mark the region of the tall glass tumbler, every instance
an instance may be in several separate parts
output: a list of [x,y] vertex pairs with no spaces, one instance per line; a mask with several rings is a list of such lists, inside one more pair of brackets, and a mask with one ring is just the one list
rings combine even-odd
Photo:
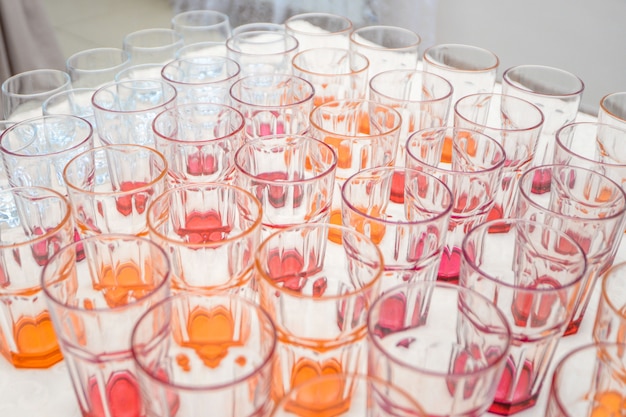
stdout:
[[[81,413],[86,416],[146,416],[142,404],[142,397],[131,352],[131,336],[134,325],[147,309],[170,296],[169,263],[165,251],[153,242],[136,236],[103,234],[84,239],[64,247],[51,258],[41,274],[44,293]],[[84,251],[88,256],[79,255]]]
[[502,176],[496,193],[494,205],[487,219],[511,218],[514,207],[514,201],[520,176],[531,165],[540,136],[544,120],[544,116],[538,107],[527,101],[514,96],[486,93],[468,95],[459,99],[454,106],[455,120],[455,127],[479,131],[498,141],[504,148],[506,159],[502,172]]
[[78,52],[70,56],[66,61],[67,72],[70,76],[73,88],[98,88],[105,84],[114,81],[115,75],[122,70],[130,66],[131,62],[129,53],[119,48],[93,48]]
[[232,180],[235,167],[234,160],[234,155],[244,142],[245,138],[244,126],[245,122],[243,115],[238,111],[228,105],[205,103],[192,103],[179,105],[164,111],[156,116],[152,124],[155,140],[155,148],[165,156],[168,163],[168,181],[172,186],[196,182],[227,182]]
[[365,99],[367,92],[367,88],[369,61],[364,55],[341,48],[325,47],[327,48],[313,48],[300,52],[294,56],[292,63],[293,69],[293,74],[310,82],[314,88],[313,106],[315,107],[330,101],[350,99]]
[[173,30],[181,35],[185,45],[189,45],[204,42],[219,42],[224,43],[231,35],[232,29],[228,15],[216,10],[189,10],[176,14],[171,20],[171,26]]
[[258,296],[254,282],[253,273],[254,252],[261,242],[261,224],[262,208],[257,198],[247,191],[231,185],[216,183],[199,183],[183,185],[172,188],[157,196],[146,212],[151,240],[166,249],[171,261],[172,275],[172,287],[174,292],[191,292],[208,294],[223,291],[234,293],[256,300]]
[[197,417],[209,415],[219,417],[248,417],[265,416],[274,407],[270,397],[276,345],[277,341],[275,327],[267,313],[256,304],[239,296],[223,294],[204,295],[191,293],[186,293],[173,296],[149,309],[138,321],[132,333],[132,352],[147,415],[154,417],[167,417],[174,416]]
[[308,136],[277,135],[248,141],[237,150],[234,159],[236,169],[234,183],[240,187],[249,191],[260,200],[263,210],[263,229],[266,236],[277,230],[306,223],[328,222],[331,208],[337,161],[337,157],[333,149],[327,144]]
[[[519,65],[506,69],[502,75],[502,94],[517,96],[534,104],[544,113],[544,125],[542,129],[542,134],[536,148],[533,165],[544,165],[553,163],[553,154],[555,134],[559,128],[575,120],[577,115],[585,86],[582,80],[574,74],[559,68],[537,65]],[[536,191],[549,187],[550,180],[547,176],[549,171],[535,171],[537,176],[535,186]]]
[[546,409],[543,415],[547,417],[606,417],[623,415],[626,405],[626,389],[623,384],[626,377],[626,357],[624,353],[626,345],[613,343],[585,344],[573,350],[561,359],[554,372]]
[[[481,132],[467,129],[446,127],[418,131],[411,135],[407,142],[407,157],[405,163],[406,167],[419,170],[437,177],[447,185],[453,196],[453,205],[445,243],[437,276],[439,280],[457,283],[461,258],[461,245],[466,233],[474,227],[485,222],[494,205],[506,157],[504,149],[496,140]],[[450,163],[441,162],[446,140],[451,140],[453,144]]]
[[[517,199],[516,216],[548,224],[563,231],[581,246],[587,258],[587,269],[581,284],[581,293],[573,308],[574,312],[564,335],[577,333],[584,316],[597,280],[612,264],[623,235],[626,218],[626,195],[618,184],[598,172],[575,166],[557,165],[546,165],[532,168],[525,172],[520,179]],[[538,170],[542,170],[550,176],[548,191],[539,193],[533,191],[533,183]]]
[[626,92],[616,92],[614,93],[608,94],[603,97],[600,102],[600,106],[597,114],[598,122],[609,124],[626,130]]
[[233,83],[239,78],[240,68],[236,62],[226,57],[208,55],[200,58],[180,58],[172,61],[164,66],[161,73],[163,80],[174,86],[177,91],[177,103],[182,104],[204,102],[223,104],[230,104],[229,91]]
[[246,135],[251,138],[285,134],[301,135],[306,133],[309,128],[309,116],[313,107],[314,88],[311,83],[299,77],[285,74],[256,74],[243,77],[235,82],[230,89],[230,94],[232,101],[232,106],[242,113],[246,121]]
[[419,48],[421,41],[420,35],[408,29],[394,26],[377,25],[358,28],[351,32],[349,46],[352,51],[360,53],[366,56],[370,62],[369,77],[371,78],[381,72],[394,69],[416,69],[419,58]]
[[[536,402],[557,346],[570,321],[581,290],[586,270],[586,257],[581,247],[575,241],[562,231],[542,223],[519,219],[501,219],[485,223],[469,231],[463,242],[459,284],[483,295],[496,304],[510,325],[512,342],[503,373],[499,381],[490,411],[504,415],[510,415],[533,406]],[[488,233],[493,228],[506,231],[499,233]]]
[[[463,44],[446,43],[432,45],[424,51],[422,62],[424,71],[436,74],[448,80],[453,88],[450,111],[445,126],[454,126],[454,114],[453,107],[459,99],[471,94],[492,93],[495,86],[497,73],[500,63],[499,57],[492,51],[478,46]],[[450,141],[446,141],[444,151],[442,155],[444,162],[450,162],[452,144]]]
[[344,16],[330,13],[312,12],[290,16],[284,23],[285,31],[295,37],[299,43],[299,50],[303,51],[314,48],[326,48],[330,47],[341,48],[349,48],[349,36],[353,29],[353,24],[351,20]]
[[[317,376],[343,374],[350,376],[365,373],[367,369],[366,322],[370,305],[379,294],[380,279],[383,272],[383,257],[377,246],[365,236],[355,231],[339,226],[316,223],[283,229],[267,237],[261,244],[255,254],[255,268],[257,275],[261,305],[269,314],[276,326],[278,335],[277,360],[274,370],[273,396],[275,400],[282,398],[295,387]],[[342,236],[342,242],[337,244],[327,238],[331,232]]]
[[[384,289],[406,282],[421,281],[432,281],[436,279],[445,242],[453,203],[453,196],[447,186],[437,178],[422,171],[393,167],[383,167],[363,170],[349,178],[342,186],[342,224],[364,234],[377,244],[384,256],[385,270],[381,284]],[[393,180],[398,177],[402,177],[404,186],[399,195],[393,195]]]
[[63,195],[67,194],[66,185],[62,176],[63,168],[74,156],[93,148],[93,129],[90,123],[80,117],[69,115],[52,115],[29,119],[13,125],[6,130],[1,137],[0,149],[10,186],[40,186],[54,189]]
[[72,212],[79,234],[84,237],[100,234],[121,233],[143,236],[148,235],[147,218],[147,209],[152,200],[162,193],[167,187],[166,179],[168,167],[165,157],[156,150],[138,145],[124,144],[98,147],[88,150],[76,156],[65,165],[62,174],[72,206]]
[[179,33],[172,29],[166,28],[148,28],[129,33],[123,38],[123,50],[130,54],[131,65],[146,64],[159,64],[163,65],[175,58],[177,52],[184,44],[183,36]]
[[[342,224],[341,215],[341,187],[347,178],[364,169],[377,167],[390,166],[394,164],[398,143],[401,124],[401,117],[399,112],[391,107],[374,101],[366,100],[348,99],[328,102],[314,108],[310,115],[310,121],[311,125],[310,134],[317,139],[323,141],[335,149],[338,158],[337,163],[336,176],[330,222],[338,225]],[[331,234],[332,238],[340,241],[339,237]]]
[[367,325],[369,349],[369,374],[403,388],[419,404],[428,416],[470,417],[484,415],[494,398],[498,380],[502,374],[511,343],[511,332],[506,319],[493,302],[477,292],[451,284],[431,281],[423,281],[399,285],[385,292],[375,301],[370,310]]
[[48,260],[64,246],[73,242],[74,229],[69,202],[65,196],[44,187],[16,187],[8,190],[0,191],[0,198],[8,212],[15,214],[12,223],[3,224],[0,236],[0,354],[16,368],[47,368],[57,363],[63,359],[53,327],[49,311],[42,295],[41,273]]
[[17,122],[42,115],[42,103],[51,96],[59,92],[68,90],[72,88],[70,76],[66,72],[54,69],[39,69],[19,73],[8,78],[2,83],[1,88],[2,108],[3,114],[1,118],[10,121]]
[[96,91],[92,98],[98,134],[103,144],[133,144],[154,147],[155,141],[152,127],[152,123],[157,114],[175,106],[177,94],[176,89],[167,82],[160,80],[146,80],[129,80],[110,83]]
[[605,342],[626,344],[626,281],[624,278],[626,270],[626,263],[622,262],[613,266],[605,273],[601,279],[600,297],[593,327],[593,340],[598,343]]
[[235,61],[240,65],[242,76],[257,74],[291,74],[291,62],[294,56],[298,51],[299,45],[297,39],[293,36],[284,32],[278,31],[251,31],[249,32],[241,32],[233,35],[226,42],[227,56]]

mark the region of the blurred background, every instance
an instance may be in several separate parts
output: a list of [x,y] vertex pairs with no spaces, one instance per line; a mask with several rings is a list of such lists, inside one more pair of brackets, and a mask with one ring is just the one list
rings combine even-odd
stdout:
[[423,38],[422,48],[438,43],[461,43],[475,45],[492,50],[501,60],[499,73],[512,66],[522,64],[537,64],[557,67],[576,74],[584,81],[586,86],[580,110],[596,115],[600,98],[611,92],[626,91],[626,26],[623,21],[626,16],[626,0],[526,0],[522,1],[502,0],[416,0],[41,0],[56,34],[63,54],[67,57],[80,50],[102,46],[121,47],[123,35],[137,30],[154,27],[169,27],[172,16],[181,11],[206,8],[223,11],[229,15],[233,26],[254,21],[271,21],[280,23],[293,14],[311,11],[326,11],[347,16],[358,26],[373,24],[395,25],[414,30]]

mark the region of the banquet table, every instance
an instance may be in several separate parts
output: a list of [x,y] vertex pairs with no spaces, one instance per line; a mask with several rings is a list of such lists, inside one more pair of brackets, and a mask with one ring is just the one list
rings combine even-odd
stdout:
[[[61,362],[49,369],[43,370],[16,369],[4,359],[0,359],[0,417],[80,417],[81,413],[78,407],[65,363]],[[576,347],[592,342],[591,334],[594,322],[600,290],[599,282],[596,282],[588,309],[577,334],[568,336],[561,339],[545,380],[537,403],[531,408],[515,414],[516,417],[535,417],[544,416],[553,369],[561,358]],[[622,241],[615,259],[615,263],[626,262],[626,242]],[[596,118],[580,112],[577,121],[592,121]],[[486,416],[495,416],[487,412]]]

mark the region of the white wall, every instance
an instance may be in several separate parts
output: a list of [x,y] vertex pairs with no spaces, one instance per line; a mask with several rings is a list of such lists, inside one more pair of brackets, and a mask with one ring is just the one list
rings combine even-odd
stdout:
[[[438,0],[435,39],[437,43],[465,43],[484,47],[496,53],[501,60],[499,73],[512,66],[522,64],[537,64],[557,67],[575,74],[586,84],[580,109],[596,115],[600,99],[609,92],[626,91],[626,0]],[[398,0],[389,0],[390,5]]]

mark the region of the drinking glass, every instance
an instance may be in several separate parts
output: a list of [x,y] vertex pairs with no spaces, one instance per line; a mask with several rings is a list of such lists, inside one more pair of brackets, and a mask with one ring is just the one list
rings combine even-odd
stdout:
[[0,151],[8,177],[9,185],[13,187],[22,186],[39,186],[53,189],[64,195],[67,195],[66,185],[62,177],[62,172],[66,164],[75,156],[93,147],[93,129],[90,123],[84,119],[71,115],[50,115],[30,119],[14,124],[3,133],[0,143]]
[[493,400],[498,380],[502,374],[511,343],[511,333],[507,320],[494,303],[477,292],[454,285],[433,281],[423,281],[402,284],[386,291],[372,305],[367,323],[369,346],[369,374],[405,389],[429,416],[471,417],[484,415]]
[[168,190],[156,197],[147,210],[147,220],[151,240],[167,250],[170,257],[172,272],[171,284],[174,292],[214,293],[220,291],[226,291],[255,299],[257,295],[253,279],[253,254],[261,239],[261,223],[262,209],[258,200],[247,191],[231,185],[216,183],[197,183],[178,186]]
[[[341,187],[347,178],[364,169],[377,167],[392,166],[395,160],[401,124],[401,118],[400,113],[391,107],[373,101],[362,99],[349,99],[328,102],[314,108],[310,115],[310,135],[332,146],[338,155],[335,186],[333,192],[333,201],[330,216],[330,222],[338,225],[342,224],[341,215]],[[331,234],[332,238],[339,242],[338,236]]]
[[175,415],[189,417],[211,416],[222,417],[250,417],[267,415],[273,406],[270,396],[273,364],[276,345],[276,330],[270,318],[257,304],[236,295],[217,294],[209,295],[187,293],[173,296],[149,309],[139,320],[132,333],[132,352],[147,414],[154,417],[169,417]]
[[234,159],[236,170],[234,183],[242,188],[248,190],[259,199],[263,208],[263,228],[266,235],[283,228],[306,223],[328,222],[330,212],[337,160],[334,150],[328,145],[309,136],[276,135],[248,141],[236,152]]
[[201,42],[225,42],[231,35],[231,27],[229,17],[224,13],[214,10],[191,10],[176,14],[171,21],[171,26],[173,30],[181,35],[185,45],[195,44]]
[[300,135],[305,134],[309,128],[309,116],[313,107],[314,88],[309,82],[299,77],[285,74],[257,74],[244,77],[234,82],[230,90],[232,105],[243,114],[246,122],[246,136],[250,138],[287,134]]
[[[461,257],[461,244],[466,233],[474,227],[485,222],[495,203],[495,199],[506,157],[504,149],[496,140],[481,132],[462,128],[443,127],[417,131],[410,136],[407,142],[407,157],[405,163],[407,168],[416,169],[435,176],[445,183],[453,194],[453,205],[437,277],[441,281],[457,282]],[[444,150],[444,144],[449,139],[453,144],[450,164],[442,161],[442,154]]]
[[602,342],[626,344],[626,282],[624,279],[624,273],[626,270],[626,263],[620,263],[612,266],[601,278],[601,286],[600,297],[593,330],[593,340],[598,343]]
[[421,41],[420,36],[411,30],[394,26],[375,25],[377,26],[366,26],[353,30],[350,34],[349,46],[352,51],[361,53],[367,57],[370,62],[369,75],[370,79],[381,72],[394,69],[416,69],[419,57],[419,48]]
[[531,164],[540,135],[544,120],[542,112],[533,104],[525,100],[512,96],[488,93],[480,93],[466,96],[459,99],[454,107],[455,119],[454,125],[458,128],[469,129],[479,131],[495,139],[503,146],[506,157],[501,179],[495,194],[495,203],[489,214],[488,219],[510,218],[514,207],[514,201],[520,176]]
[[[564,232],[541,222],[535,222],[522,219],[501,219],[484,223],[470,230],[463,241],[459,284],[481,294],[495,303],[507,320],[511,329],[511,348],[506,360],[502,377],[495,381],[497,388],[490,411],[501,415],[510,415],[533,406],[536,402],[557,346],[570,321],[581,290],[587,264],[585,255],[581,247]],[[490,229],[502,230],[500,233],[489,233]]]
[[72,207],[72,213],[80,235],[86,237],[99,234],[118,233],[133,234],[139,236],[147,236],[147,208],[152,200],[166,189],[167,162],[162,154],[151,148],[137,145],[121,144],[93,148],[77,155],[67,163],[62,172]]
[[246,32],[263,31],[268,31],[285,32],[285,27],[283,24],[267,22],[252,22],[250,23],[242,24],[232,29],[232,35],[235,35]]
[[[378,246],[383,254],[385,271],[382,280],[383,289],[406,282],[419,281],[430,281],[436,279],[447,232],[453,201],[452,194],[446,185],[437,178],[422,171],[393,167],[382,167],[363,170],[346,180],[342,187],[342,224],[364,234]],[[404,187],[395,191],[393,187],[394,178],[401,177]]]
[[611,343],[584,344],[569,352],[559,363],[554,372],[545,413],[545,417],[585,417],[620,416],[626,407],[626,390],[623,383],[626,378],[626,358],[624,354],[626,345]]
[[226,41],[226,45],[228,57],[234,60],[240,65],[242,76],[257,74],[291,74],[291,64],[293,57],[298,51],[298,42],[295,37],[284,32],[278,31],[266,31],[251,31],[241,32],[233,35]]
[[130,235],[103,234],[84,239],[65,246],[51,258],[41,274],[44,294],[74,390],[79,408],[83,416],[145,416],[131,352],[131,333],[136,322],[147,309],[170,296],[169,265],[166,253],[156,244],[146,239]]
[[574,122],[564,126],[556,131],[553,164],[572,165],[582,167],[596,171],[610,178],[625,188],[626,184],[626,152],[623,146],[626,142],[626,124],[622,127],[596,122]]
[[399,387],[372,376],[358,375],[351,376],[339,374],[314,377],[294,387],[277,405],[270,417],[307,416],[321,416],[352,417],[375,416],[413,417],[426,416],[418,403]]
[[1,88],[3,118],[9,121],[17,122],[43,115],[42,114],[41,104],[49,97],[59,92],[72,89],[70,75],[63,71],[52,69],[39,69],[19,73],[8,78],[2,83]]
[[369,62],[364,55],[340,48],[326,47],[324,48],[313,48],[300,52],[294,56],[292,63],[293,74],[306,80],[312,84],[314,88],[313,106],[315,107],[330,101],[350,99],[365,99],[367,91],[368,72]]
[[[403,166],[406,158],[406,139],[416,131],[428,128],[435,128],[445,126],[451,106],[452,86],[446,79],[434,74],[416,70],[402,69],[383,71],[372,78],[369,83],[369,96],[371,100],[390,106],[400,112],[402,120],[402,125],[399,138],[402,138],[399,144],[395,162],[395,166]],[[402,188],[400,181],[397,187]]]
[[150,28],[132,32],[126,35],[123,40],[123,50],[130,54],[131,65],[146,64],[151,63],[164,64],[175,58],[176,53],[184,44],[183,36],[179,33],[172,29],[162,28]]
[[[585,313],[596,281],[612,264],[618,247],[622,238],[625,224],[626,202],[624,191],[618,184],[598,172],[579,167],[560,165],[546,165],[532,168],[526,171],[520,179],[517,199],[516,216],[544,223],[560,229],[573,238],[583,249],[587,258],[587,269],[581,284],[581,293],[573,308],[573,314],[564,335],[573,334],[577,332]],[[538,170],[543,170],[550,176],[547,191],[540,193],[533,191],[534,176]]]
[[[536,148],[533,165],[544,165],[553,163],[553,154],[555,134],[559,128],[575,120],[577,115],[584,88],[584,82],[575,75],[567,71],[557,68],[538,65],[519,65],[507,69],[502,76],[502,90],[504,94],[516,96],[535,104],[544,113],[544,123],[541,136]],[[546,171],[536,171],[535,188],[539,190],[550,185],[550,180]]]
[[215,42],[207,41],[205,42],[200,42],[191,44],[184,46],[177,51],[175,57],[176,59],[199,58],[203,58],[209,56],[214,56],[227,57],[228,55],[225,42]]
[[152,123],[157,114],[175,106],[177,94],[175,88],[163,80],[139,80],[117,81],[109,84],[97,90],[92,97],[92,101],[98,134],[103,144],[134,144],[155,147],[155,141],[152,127]]
[[0,199],[8,213],[13,213],[12,221],[2,225],[2,232],[0,236],[0,317],[0,354],[16,368],[49,368],[63,359],[42,292],[40,277],[44,266],[53,255],[73,240],[73,223],[71,218],[69,202],[66,197],[50,189],[39,187],[17,187],[0,191]]
[[73,88],[73,89],[62,91],[51,96],[44,101],[42,105],[42,112],[44,116],[51,115],[59,115],[68,114],[80,117],[88,121],[95,128],[95,118],[91,100],[96,89],[92,88]]
[[225,104],[230,104],[229,90],[233,83],[238,79],[240,71],[239,65],[229,58],[217,56],[205,56],[201,58],[191,58],[177,59],[165,65],[162,70],[162,78],[177,89],[177,103],[181,104],[207,102]]
[[245,122],[242,114],[233,108],[222,104],[200,103],[191,103],[176,106],[157,115],[154,120],[152,125],[154,132],[156,149],[164,155],[168,163],[168,182],[173,186],[196,182],[219,182],[232,180],[235,167],[233,154],[241,147],[245,139],[244,126]]
[[615,92],[604,96],[601,100],[597,117],[598,122],[612,125],[626,130],[626,92]]
[[[381,252],[373,242],[363,235],[350,229],[330,224],[312,223],[280,230],[267,237],[261,244],[255,254],[255,267],[260,295],[260,304],[269,314],[276,326],[278,339],[273,385],[273,397],[276,402],[295,387],[317,376],[339,374],[352,375],[365,373],[367,369],[366,320],[371,303],[379,294],[380,279],[383,272],[383,260]],[[342,241],[338,244],[328,238],[331,233],[342,237]]]
[[141,81],[148,80],[162,80],[162,75],[161,75],[164,65],[163,63],[150,63],[146,64],[140,64],[132,65],[118,72],[115,77],[116,82],[135,80]]
[[[3,222],[11,222],[15,217],[13,213],[12,204],[9,199],[7,194],[0,194],[6,197],[5,199],[0,198],[0,224]],[[7,171],[4,166],[3,160],[0,156],[0,191],[10,188],[8,178]],[[9,127],[15,124],[15,122],[0,120],[0,137],[5,130]]]
[[287,33],[295,37],[299,43],[299,50],[302,51],[313,48],[325,48],[329,47],[344,48],[349,48],[349,36],[354,27],[351,20],[346,17],[330,13],[317,13],[311,12],[294,15],[285,20],[284,26]]
[[70,76],[73,88],[92,88],[96,89],[105,84],[113,81],[116,74],[130,65],[130,56],[128,52],[118,48],[94,48],[78,52],[70,56],[66,61],[67,72]]

